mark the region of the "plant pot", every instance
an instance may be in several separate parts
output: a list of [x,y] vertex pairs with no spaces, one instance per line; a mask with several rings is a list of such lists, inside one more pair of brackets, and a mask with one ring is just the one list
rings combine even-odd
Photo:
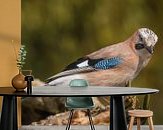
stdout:
[[17,91],[24,91],[24,90],[27,86],[27,84],[24,78],[26,77],[20,72],[20,73],[13,77],[12,81],[12,85],[16,90]]

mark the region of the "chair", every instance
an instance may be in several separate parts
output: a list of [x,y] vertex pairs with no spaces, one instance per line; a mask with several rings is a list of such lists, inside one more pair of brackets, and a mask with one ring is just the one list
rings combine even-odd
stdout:
[[[140,130],[140,126],[141,124],[145,124],[147,118],[148,120],[148,122],[150,130],[154,130],[153,121],[152,119],[153,113],[152,111],[148,110],[150,106],[150,95],[148,94],[146,95],[145,96],[143,102],[142,108],[140,109],[129,110],[128,113],[129,116],[131,117],[130,122],[128,128],[128,130],[132,130],[133,124],[134,124],[134,120],[136,117],[137,126],[137,130]],[[142,119],[144,120],[141,120]]]
[[150,130],[154,130],[153,121],[152,120],[153,112],[149,110],[129,110],[128,112],[129,116],[131,116],[130,122],[128,128],[128,130],[132,130],[133,125],[135,117],[136,119],[137,117],[137,130],[140,130],[141,120],[141,118],[147,118],[148,120]]
[[[150,103],[149,104],[150,100],[150,95],[148,94],[146,95],[145,96],[143,102],[143,104],[142,109],[138,109],[130,110],[129,109],[128,114],[131,118],[129,123],[128,130],[132,130],[132,129],[134,122],[135,118],[137,118],[137,130],[140,130],[141,120],[141,118],[147,118],[148,120],[150,130],[154,130],[153,121],[152,119],[153,113],[152,111],[146,109],[149,109]],[[126,86],[127,87],[131,87],[131,82],[130,80]],[[142,124],[144,124],[146,120],[144,120]]]
[[[69,109],[70,109],[70,113],[67,126],[66,125],[66,130],[69,130],[70,128],[71,123],[73,115],[75,109],[87,109],[87,111],[88,115],[91,128],[91,130],[95,130],[95,129],[92,118],[90,110],[91,109],[95,106],[94,105],[93,101],[91,97],[68,97],[66,98],[65,107]],[[88,85],[87,81],[83,79],[75,79],[71,81],[69,85],[71,87],[87,87]]]

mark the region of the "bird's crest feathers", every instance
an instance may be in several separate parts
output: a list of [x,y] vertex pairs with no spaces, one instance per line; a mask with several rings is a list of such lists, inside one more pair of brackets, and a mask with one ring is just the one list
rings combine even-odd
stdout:
[[140,28],[138,31],[140,34],[146,41],[147,46],[154,46],[158,40],[158,38],[156,34],[151,30],[147,28]]

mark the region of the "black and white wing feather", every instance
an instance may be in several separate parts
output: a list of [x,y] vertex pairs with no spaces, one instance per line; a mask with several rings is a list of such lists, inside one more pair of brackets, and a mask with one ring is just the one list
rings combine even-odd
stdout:
[[85,58],[81,58],[70,64],[60,73],[53,76],[47,79],[47,83],[52,81],[60,77],[62,77],[66,76],[80,73],[84,73],[93,71],[104,70],[116,67],[117,65],[121,64],[122,60],[120,57],[114,57],[106,59],[101,58],[99,59],[91,59],[87,57],[83,57]]

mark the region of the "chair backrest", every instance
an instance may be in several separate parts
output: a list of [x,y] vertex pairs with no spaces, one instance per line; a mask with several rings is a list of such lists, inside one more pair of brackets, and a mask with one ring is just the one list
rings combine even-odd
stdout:
[[82,79],[73,79],[72,81],[71,79],[69,86],[72,87],[87,87],[88,86],[88,82],[86,80]]

